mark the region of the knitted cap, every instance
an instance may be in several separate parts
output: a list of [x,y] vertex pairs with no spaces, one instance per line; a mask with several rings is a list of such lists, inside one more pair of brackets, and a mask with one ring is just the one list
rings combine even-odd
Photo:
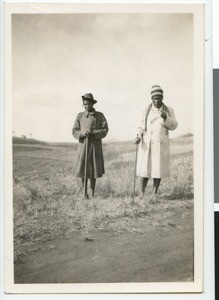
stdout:
[[158,85],[154,85],[153,87],[152,85],[151,94],[151,98],[155,97],[153,96],[162,95],[163,97],[163,92],[162,88]]

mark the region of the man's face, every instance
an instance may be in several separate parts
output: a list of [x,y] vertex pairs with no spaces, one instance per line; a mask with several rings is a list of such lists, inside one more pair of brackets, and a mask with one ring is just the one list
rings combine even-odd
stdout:
[[160,108],[162,104],[163,98],[163,96],[161,95],[157,95],[153,97],[152,100],[153,104],[156,108]]
[[88,100],[84,100],[83,103],[83,104],[85,108],[85,110],[89,112],[93,110],[94,103],[93,102]]

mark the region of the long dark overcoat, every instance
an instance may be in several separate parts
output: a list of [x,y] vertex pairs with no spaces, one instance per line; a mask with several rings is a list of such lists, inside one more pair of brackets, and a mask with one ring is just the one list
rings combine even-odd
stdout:
[[108,126],[107,121],[103,114],[103,113],[94,110],[90,112],[85,111],[78,114],[75,121],[73,126],[72,133],[75,138],[79,140],[76,157],[73,170],[74,176],[81,178],[84,178],[85,164],[85,152],[86,138],[82,138],[82,133],[87,129],[92,130],[93,134],[89,136],[88,141],[87,171],[86,178],[97,178],[101,177],[105,172],[104,166],[104,162],[102,148],[102,139],[107,135],[108,131]]

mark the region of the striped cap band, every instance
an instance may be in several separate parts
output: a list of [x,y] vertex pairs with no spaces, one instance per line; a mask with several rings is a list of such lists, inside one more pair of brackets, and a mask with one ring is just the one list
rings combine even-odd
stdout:
[[158,95],[162,95],[163,97],[163,92],[162,88],[158,85],[154,85],[151,90],[151,98]]

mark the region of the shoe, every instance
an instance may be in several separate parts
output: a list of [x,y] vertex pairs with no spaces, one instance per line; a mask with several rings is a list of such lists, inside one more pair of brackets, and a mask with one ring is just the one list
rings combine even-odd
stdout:
[[87,194],[84,194],[86,195],[82,198],[86,199],[89,199],[89,195]]

